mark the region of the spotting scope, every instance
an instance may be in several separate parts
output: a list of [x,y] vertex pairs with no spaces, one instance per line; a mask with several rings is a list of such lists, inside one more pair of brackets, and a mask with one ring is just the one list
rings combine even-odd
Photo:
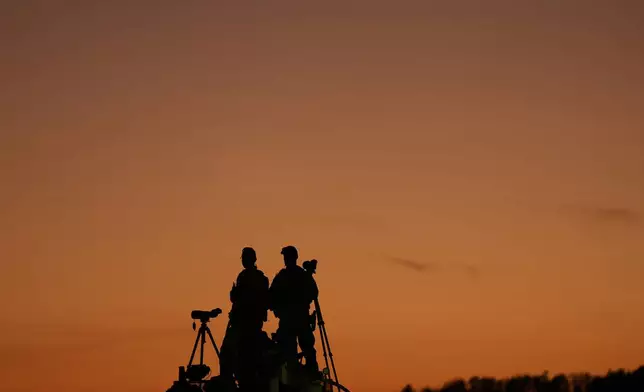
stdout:
[[220,308],[216,308],[209,311],[201,310],[193,310],[191,313],[191,318],[194,320],[199,320],[204,323],[208,322],[210,319],[214,319],[222,313],[222,311]]

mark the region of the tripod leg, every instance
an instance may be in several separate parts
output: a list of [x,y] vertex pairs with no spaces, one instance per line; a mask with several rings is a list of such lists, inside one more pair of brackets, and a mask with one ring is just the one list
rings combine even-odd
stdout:
[[335,368],[335,364],[333,358],[333,356],[328,338],[328,337],[325,326],[323,326],[324,338],[326,340],[326,344],[328,348],[330,360],[332,368],[332,369],[336,383],[339,383],[336,370]]
[[206,340],[205,332],[206,328],[202,325],[201,329],[200,327],[201,340],[201,344],[200,361],[200,365],[203,365],[204,351],[204,347]]
[[322,338],[325,343],[328,350],[333,373],[336,383],[339,383],[331,349],[327,334],[326,327],[322,315],[318,299],[316,298],[314,301],[318,316],[319,325],[320,331]]
[[322,328],[324,324],[322,320],[320,319],[318,314],[318,329],[320,333],[320,339],[323,351],[323,354],[325,362],[325,366],[328,370],[329,366],[329,362],[328,360],[326,342],[323,335]]
[[191,366],[194,359],[194,358],[199,341],[201,334],[201,329],[198,334],[193,348],[192,351],[188,365],[189,368]]
[[207,332],[211,342],[213,346],[218,357],[219,359],[220,357],[220,352],[218,348],[211,332],[209,328],[207,328],[206,331]]

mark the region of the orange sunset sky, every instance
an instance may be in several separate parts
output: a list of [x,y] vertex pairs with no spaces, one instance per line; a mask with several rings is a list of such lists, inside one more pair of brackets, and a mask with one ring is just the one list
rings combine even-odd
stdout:
[[[341,382],[355,391],[394,392],[407,383],[438,386],[451,378],[477,375],[506,376],[522,372],[605,372],[610,368],[632,368],[644,363],[644,11],[641,1],[228,1],[5,1],[0,6],[0,217],[0,391],[165,392],[189,357],[195,335],[191,328],[191,309],[230,308],[228,292],[239,270],[241,247],[254,246],[260,267],[271,279],[283,264],[279,252],[288,243],[298,247],[302,260],[317,258],[320,296]],[[210,323],[220,344],[226,317]],[[217,364],[210,349],[207,358],[215,369]],[[266,331],[277,328],[272,315]]]

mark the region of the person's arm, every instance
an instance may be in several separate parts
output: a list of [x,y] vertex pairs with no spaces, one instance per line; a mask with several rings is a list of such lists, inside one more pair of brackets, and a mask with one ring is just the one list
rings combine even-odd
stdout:
[[316,281],[312,278],[313,296],[314,299],[317,299],[319,294],[319,290]]
[[277,279],[277,275],[269,285],[268,292],[267,291],[268,297],[268,308],[269,310],[273,310],[274,305],[275,285]]
[[268,293],[269,301],[269,309],[275,312],[275,308],[279,306],[279,300],[281,288],[281,276],[279,272],[275,277],[270,285]]
[[240,279],[242,275],[241,273],[240,273],[233,284],[232,288],[230,292],[230,297],[231,303],[232,303],[236,302],[240,288]]
[[319,292],[317,283],[315,283],[315,279],[313,279],[313,275],[306,273],[304,276],[304,281],[307,283],[305,284],[306,290],[306,294],[304,294],[308,296],[309,303],[311,302],[318,297]]
[[262,306],[263,310],[262,311],[264,315],[264,321],[267,321],[268,317],[268,311],[270,308],[270,302],[269,289],[270,287],[268,278],[264,276],[263,279],[263,286],[262,291],[263,291],[260,295],[260,297],[262,301]]
[[308,282],[310,298],[310,302],[318,298],[319,292],[319,290],[315,280],[311,275],[308,275]]
[[234,281],[231,289],[230,292],[230,299],[231,303],[234,303],[236,300],[237,287],[235,283]]

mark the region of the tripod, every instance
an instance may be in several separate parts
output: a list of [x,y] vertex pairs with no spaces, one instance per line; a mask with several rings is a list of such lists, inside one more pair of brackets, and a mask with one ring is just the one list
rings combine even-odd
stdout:
[[[177,391],[178,392],[186,390],[190,383],[205,383],[204,379],[210,372],[210,367],[203,363],[204,352],[204,348],[206,341],[206,334],[208,335],[219,359],[220,353],[212,334],[207,324],[211,318],[215,318],[223,311],[217,308],[209,311],[193,310],[190,317],[194,320],[200,320],[201,324],[190,358],[189,362],[187,367],[179,366],[179,375],[177,381],[174,382],[172,387],[167,392]],[[201,344],[200,361],[199,365],[193,365],[193,361],[199,341]],[[193,330],[196,330],[196,324],[193,320]]]
[[[322,314],[318,298],[316,296],[314,300],[315,312],[320,333],[321,342],[327,372],[329,368],[329,362],[331,362],[331,368],[333,372],[333,376],[335,383],[339,385],[337,374],[329,341],[324,320]],[[303,262],[303,269],[311,274],[311,278],[317,287],[317,285],[313,276],[316,272],[317,264],[317,260],[313,259],[313,260]]]
[[[220,359],[220,353],[213,336],[207,323],[209,322],[211,318],[216,318],[222,311],[218,308],[210,311],[204,311],[196,310],[192,311],[191,316],[194,320],[200,320],[201,324],[192,350],[189,362],[186,369],[188,371],[184,371],[183,367],[180,367],[180,379],[187,379],[193,382],[198,381],[202,381],[210,372],[210,367],[204,364],[204,349],[207,334],[214,348],[218,358]],[[200,342],[200,361],[198,365],[193,365],[193,361]],[[196,324],[193,320],[193,331],[196,327]]]
[[[331,363],[331,368],[333,372],[334,381],[339,384],[333,356],[328,337],[325,324],[320,307],[318,298],[315,298],[314,301],[315,308],[315,312],[317,317],[318,327],[320,332],[321,342],[323,350],[323,354],[325,361],[326,368],[329,369],[329,360]],[[327,355],[327,350],[328,352],[328,358]]]

